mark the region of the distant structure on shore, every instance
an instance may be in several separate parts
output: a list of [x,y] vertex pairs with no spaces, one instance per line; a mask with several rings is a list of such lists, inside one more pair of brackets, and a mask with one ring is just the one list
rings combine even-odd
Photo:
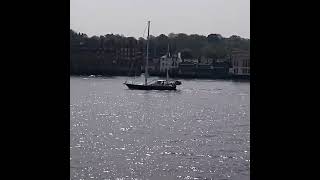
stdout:
[[239,77],[244,76],[250,76],[250,54],[247,52],[239,50],[236,50],[232,52],[231,62],[230,73],[234,75],[235,76]]

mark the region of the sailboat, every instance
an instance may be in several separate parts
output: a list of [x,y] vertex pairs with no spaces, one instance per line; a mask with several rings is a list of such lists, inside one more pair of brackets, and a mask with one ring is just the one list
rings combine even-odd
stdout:
[[178,85],[182,85],[180,81],[169,81],[168,68],[167,69],[167,76],[166,80],[159,80],[153,81],[148,83],[148,68],[149,50],[149,35],[150,25],[150,21],[148,21],[148,27],[147,46],[146,59],[145,72],[144,76],[145,78],[145,82],[143,83],[125,82],[124,83],[129,89],[144,90],[176,90],[176,86]]

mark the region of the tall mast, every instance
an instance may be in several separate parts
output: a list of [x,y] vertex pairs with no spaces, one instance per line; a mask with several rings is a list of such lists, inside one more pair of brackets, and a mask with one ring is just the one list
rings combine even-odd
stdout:
[[150,21],[148,21],[148,29],[147,44],[147,51],[146,58],[145,73],[145,85],[147,85],[147,81],[148,71],[148,66],[149,52],[149,33],[150,25]]
[[[167,68],[166,75],[166,80],[167,82],[169,78],[168,69],[170,68]],[[168,66],[167,65],[167,67],[168,67]]]
[[167,63],[166,61],[167,65],[166,68],[167,66],[166,71],[166,81],[168,81],[169,77],[169,76],[168,72],[170,63],[169,62],[169,58],[171,58],[170,55],[169,45],[168,43],[168,47],[167,58]]

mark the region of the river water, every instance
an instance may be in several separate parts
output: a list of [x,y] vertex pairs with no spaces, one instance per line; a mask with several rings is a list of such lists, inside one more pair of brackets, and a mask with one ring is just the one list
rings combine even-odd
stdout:
[[130,90],[122,84],[127,77],[70,77],[70,179],[178,179],[223,179],[246,180],[250,179],[250,83],[216,80],[182,80],[182,85],[178,86],[176,91],[154,91]]

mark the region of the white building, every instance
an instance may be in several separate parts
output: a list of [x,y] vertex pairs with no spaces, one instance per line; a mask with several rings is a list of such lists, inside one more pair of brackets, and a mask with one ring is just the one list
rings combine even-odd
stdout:
[[178,68],[180,62],[182,62],[181,58],[181,54],[179,52],[178,55],[170,56],[170,54],[165,55],[160,58],[160,72],[166,72],[166,71],[171,69]]
[[229,71],[231,74],[238,75],[249,75],[250,77],[250,56],[249,52],[245,51],[233,51],[232,54],[231,60],[232,68],[229,69]]

